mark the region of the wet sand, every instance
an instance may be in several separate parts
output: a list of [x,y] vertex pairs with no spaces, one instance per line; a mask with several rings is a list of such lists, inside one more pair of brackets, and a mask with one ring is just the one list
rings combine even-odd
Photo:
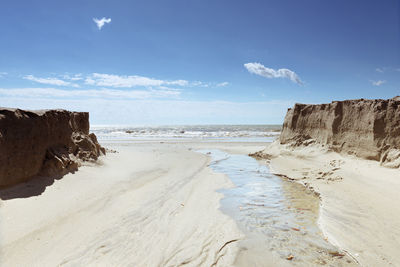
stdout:
[[325,147],[311,145],[303,147],[292,148],[274,143],[265,149],[264,152],[270,154],[269,164],[273,173],[282,174],[310,188],[320,194],[321,201],[320,214],[318,222],[324,234],[330,242],[346,251],[363,266],[400,266],[399,254],[400,248],[400,197],[400,173],[398,169],[391,169],[380,166],[379,162],[361,159],[352,156],[339,154],[327,151]]
[[119,153],[107,155],[101,166],[83,167],[76,173],[67,175],[50,186],[40,195],[27,198],[12,199],[1,202],[0,214],[1,218],[0,262],[2,266],[175,266],[186,264],[192,266],[231,266],[237,252],[237,246],[229,241],[241,239],[242,235],[233,220],[219,210],[221,194],[215,190],[233,185],[225,175],[213,173],[207,166],[209,159],[204,155],[190,151],[186,148],[158,144],[154,145],[118,147]]
[[[316,262],[321,258],[328,263],[339,263],[347,259],[326,254],[328,250],[337,251],[332,245],[316,242],[311,250],[307,247],[319,233],[319,229],[314,227],[318,212],[318,200],[302,188],[285,183],[278,177],[273,178],[282,190],[280,200],[267,204],[278,207],[278,216],[287,217],[287,226],[281,218],[276,223],[273,218],[265,218],[263,227],[243,227],[239,218],[225,209],[224,201],[230,202],[228,190],[234,187],[233,179],[212,169],[210,156],[195,152],[200,149],[217,149],[233,154],[245,155],[265,148],[264,143],[159,142],[142,144],[115,144],[106,146],[120,151],[103,158],[100,165],[82,167],[76,174],[69,174],[49,186],[40,194],[22,198],[12,198],[0,201],[0,266],[182,266],[245,266],[249,264],[256,266],[302,266],[307,263],[325,264]],[[242,212],[256,216],[261,206],[243,205]],[[35,188],[35,180],[11,190],[24,190],[28,191]],[[292,253],[295,258],[287,260]],[[323,252],[314,251],[321,247]]]
[[328,242],[319,228],[317,222],[319,215],[319,198],[310,190],[301,185],[271,174],[266,165],[246,155],[237,155],[215,150],[202,150],[201,152],[210,155],[212,159],[210,166],[215,172],[227,174],[236,187],[220,190],[225,195],[221,202],[221,210],[236,220],[240,229],[246,235],[239,243],[239,252],[235,262],[235,266],[319,266],[323,265],[334,266],[357,266],[356,262],[342,251]]

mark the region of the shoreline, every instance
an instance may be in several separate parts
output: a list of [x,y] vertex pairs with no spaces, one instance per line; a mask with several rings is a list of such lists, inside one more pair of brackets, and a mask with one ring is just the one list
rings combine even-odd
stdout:
[[321,265],[338,266],[356,266],[354,261],[322,237],[321,229],[318,224],[320,200],[303,185],[291,182],[275,175],[271,174],[267,165],[247,155],[236,155],[217,150],[209,150],[207,154],[213,157],[212,169],[220,173],[226,173],[236,186],[223,191],[224,197],[221,201],[221,208],[223,212],[233,218],[239,227],[245,234],[244,239],[239,242],[240,249],[235,262],[237,266],[317,266]]
[[380,166],[379,162],[357,158],[353,156],[346,156],[333,152],[329,152],[326,148],[314,145],[297,148],[281,145],[274,142],[262,151],[268,158],[266,163],[270,168],[271,172],[277,175],[286,177],[290,180],[299,183],[318,194],[320,198],[320,212],[318,224],[328,241],[345,252],[362,266],[395,265],[400,263],[396,256],[400,243],[400,225],[396,222],[400,221],[400,209],[396,204],[400,199],[395,189],[400,187],[400,173],[395,169],[390,169]]
[[329,234],[325,228],[323,222],[321,222],[323,219],[322,210],[325,208],[323,202],[324,204],[323,198],[324,198],[319,191],[312,187],[306,182],[294,179],[284,174],[284,171],[278,172],[280,171],[276,171],[272,168],[270,163],[266,163],[269,167],[272,174],[277,176],[289,182],[293,182],[297,183],[302,186],[307,190],[311,191],[314,194],[319,198],[319,207],[320,207],[318,215],[318,221],[317,221],[319,229],[321,230],[324,235],[324,238],[331,244],[336,247],[350,257],[358,264],[360,264],[360,263],[357,259],[352,253],[345,249],[345,247],[336,240],[334,236]]
[[[361,265],[397,263],[389,254],[379,261],[371,261],[378,253],[373,254],[365,259],[364,254],[372,253],[363,247],[363,255],[352,248],[360,245],[359,241],[348,244],[353,238],[354,224],[358,219],[343,212],[346,202],[353,203],[347,198],[338,204],[335,194],[348,185],[343,182],[348,180],[345,167],[359,161],[368,165],[374,163],[330,153],[326,154],[311,146],[300,152],[279,149],[271,144],[253,142],[235,143],[204,142],[180,143],[166,141],[140,144],[114,144],[108,148],[117,149],[119,153],[110,153],[97,164],[84,166],[74,174],[68,174],[47,188],[39,195],[20,199],[0,200],[0,217],[6,219],[1,222],[0,252],[7,254],[0,263],[4,264],[36,262],[42,265],[71,265],[78,264],[93,265],[105,263],[133,263],[152,266],[174,262],[206,262],[220,266],[243,266],[253,258],[261,262],[260,253],[250,253],[251,257],[238,261],[239,241],[244,239],[244,233],[234,219],[221,210],[221,199],[225,197],[219,190],[233,187],[233,182],[226,174],[214,172],[209,166],[211,157],[195,150],[207,148],[218,149],[228,153],[246,155],[262,150],[276,155],[267,164],[271,173],[280,176],[279,179],[286,180],[283,175],[320,195],[318,218],[318,228],[322,231],[328,242],[347,254]],[[296,264],[265,251],[264,256],[272,262],[272,266],[278,263],[282,266]],[[136,229],[145,229],[143,237],[132,236],[130,220],[137,221]],[[167,248],[168,252],[146,253],[145,248]],[[127,246],[132,248],[133,243],[136,255],[122,256]],[[399,237],[400,230],[393,225],[392,233]],[[319,179],[317,173],[326,173],[325,179]],[[202,242],[207,252],[197,250]],[[212,241],[211,234],[203,234],[210,231],[214,233],[216,240]],[[29,222],[23,221],[26,216],[35,218]],[[343,217],[349,225],[343,229]],[[346,192],[354,192],[355,187],[349,187]],[[183,240],[179,237],[183,230],[186,234]],[[350,205],[347,212],[354,212],[354,207]],[[314,157],[323,158],[322,162],[315,161]],[[28,251],[22,258],[19,251]],[[169,259],[165,259],[166,255],[176,255]],[[358,212],[365,218],[368,213]],[[328,164],[332,161],[337,162],[332,166]],[[128,236],[128,241],[124,241],[124,235]],[[111,262],[111,257],[118,259]],[[72,231],[70,236],[64,234]],[[391,203],[397,203],[395,198]],[[39,250],[39,255],[33,252]],[[136,218],[143,218],[143,222]],[[360,238],[356,231],[356,238]]]
[[323,234],[325,240],[337,248],[338,248],[339,251],[343,252],[353,260],[354,260],[356,264],[361,265],[357,258],[348,251],[337,241],[333,235],[329,235],[329,234],[325,228],[323,223],[321,223],[322,217],[322,211],[324,207],[325,209],[324,204],[323,197],[319,191],[306,182],[292,178],[284,174],[284,171],[280,172],[279,171],[275,171],[271,166],[270,162],[264,163],[269,167],[272,174],[277,176],[281,179],[285,180],[288,182],[293,182],[298,184],[302,186],[307,190],[308,190],[313,194],[318,197],[319,201],[319,207],[318,218],[317,223],[319,228]]

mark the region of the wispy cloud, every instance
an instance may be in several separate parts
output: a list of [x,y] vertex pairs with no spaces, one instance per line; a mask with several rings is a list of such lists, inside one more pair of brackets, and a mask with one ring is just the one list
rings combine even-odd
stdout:
[[293,106],[294,102],[288,101],[239,102],[221,101],[216,100],[198,101],[181,100],[172,98],[168,99],[110,99],[88,98],[79,97],[73,98],[60,97],[49,101],[49,99],[44,97],[33,98],[21,97],[0,97],[3,106],[14,107],[25,109],[58,109],[63,108],[68,110],[85,111],[90,111],[91,125],[100,124],[150,125],[185,124],[240,124],[281,123],[286,113],[288,107]]
[[385,83],[387,82],[385,80],[381,80],[375,81],[371,80],[369,81],[373,84],[372,85],[376,86],[380,86]]
[[383,73],[384,71],[384,69],[382,68],[376,68],[375,70],[378,72]]
[[0,72],[0,78],[1,78],[5,76],[9,74],[6,72]]
[[180,88],[180,90],[186,87],[202,87],[207,88],[224,87],[230,84],[227,82],[213,82],[189,81],[182,79],[171,80],[163,79],[159,79],[136,75],[122,75],[98,73],[94,73],[87,75],[66,73],[59,75],[55,75],[52,77],[43,78],[32,75],[27,75],[22,78],[24,79],[43,84],[57,86],[73,87],[78,88],[80,87],[85,88],[91,87],[93,88],[97,87],[108,88],[130,88],[143,89],[176,90],[173,88]]
[[220,87],[224,87],[229,85],[229,83],[227,82],[223,82],[219,83],[215,86]]
[[102,19],[93,18],[93,20],[96,24],[99,30],[103,29],[102,28],[105,24],[106,23],[111,23],[111,18],[107,18],[103,17]]
[[275,70],[271,68],[266,67],[263,65],[259,63],[248,63],[244,64],[245,68],[251,73],[262,76],[268,78],[287,78],[291,80],[291,81],[300,85],[304,84],[296,73],[288,69],[283,68],[281,69]]
[[181,90],[168,88],[169,89],[149,90],[126,90],[104,89],[73,90],[69,90],[52,88],[20,88],[8,89],[0,88],[0,96],[14,97],[33,98],[90,98],[113,99],[139,99],[162,98],[176,98],[180,96]]
[[42,78],[36,77],[32,75],[27,75],[23,77],[24,79],[39,83],[44,84],[60,86],[65,86],[80,87],[76,84],[75,84],[56,78]]
[[168,85],[181,86],[185,86],[189,84],[189,82],[185,80],[162,80],[156,79],[140,76],[135,75],[131,76],[125,76],[106,74],[94,73],[86,78],[85,83],[89,85],[103,86],[116,87],[122,87],[129,88],[142,86],[143,87],[158,87]]
[[229,82],[207,82],[195,81],[193,82],[189,82],[188,86],[193,87],[213,88],[214,87],[224,87],[229,85]]
[[67,80],[76,81],[83,80],[82,74],[75,74],[71,76],[72,75],[66,74],[62,76],[63,78],[63,79]]
[[193,81],[195,82],[191,82],[190,85],[192,87],[210,87],[210,83],[207,83],[199,81]]

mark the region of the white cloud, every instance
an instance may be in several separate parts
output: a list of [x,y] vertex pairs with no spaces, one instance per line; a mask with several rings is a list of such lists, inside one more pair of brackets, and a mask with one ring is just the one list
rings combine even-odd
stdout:
[[138,99],[161,98],[166,98],[164,97],[175,98],[180,96],[181,91],[177,89],[173,89],[169,88],[160,90],[126,90],[104,89],[70,90],[51,88],[18,88],[8,89],[0,88],[0,96],[12,97],[33,98],[90,98],[113,99]]
[[86,99],[81,97],[71,99],[62,97],[50,100],[48,98],[0,97],[3,106],[25,109],[59,109],[61,108],[69,110],[90,112],[90,119],[91,125],[100,124],[153,125],[190,124],[249,124],[282,123],[288,107],[293,106],[294,102],[290,101],[237,102],[225,101],[191,101],[170,99],[166,100],[148,99],[104,99],[90,98]]
[[9,74],[6,72],[0,72],[0,78],[1,78],[5,76]]
[[382,73],[385,71],[381,68],[376,68],[376,71]]
[[193,81],[195,82],[191,82],[190,85],[192,87],[206,87],[204,88],[210,87],[210,84],[208,83],[203,82],[199,81]]
[[91,85],[101,86],[120,87],[130,88],[139,86],[146,87],[158,87],[167,85],[184,86],[188,85],[190,83],[185,80],[174,80],[170,81],[166,80],[161,80],[140,76],[135,75],[131,76],[123,76],[106,74],[94,73],[92,75],[87,77],[85,81],[86,84]]
[[60,86],[65,86],[80,87],[76,84],[73,84],[60,79],[54,78],[39,78],[32,75],[27,75],[23,77],[24,79],[32,81],[43,84],[53,85]]
[[29,75],[24,76],[23,78],[38,83],[56,86],[83,87],[91,86],[95,87],[112,88],[140,88],[166,90],[174,90],[170,87],[184,88],[185,87],[223,87],[230,84],[227,82],[209,82],[195,81],[191,82],[183,79],[169,80],[158,79],[136,75],[119,75],[99,73],[94,73],[87,75],[66,73],[63,75],[54,75],[57,77],[42,78]]
[[220,87],[224,87],[229,85],[229,83],[227,82],[223,82],[219,83],[215,86]]
[[82,74],[76,74],[72,76],[68,74],[66,74],[62,76],[64,80],[65,79],[67,80],[76,81],[83,80]]
[[102,19],[93,18],[93,20],[96,24],[99,30],[103,29],[102,28],[105,24],[106,23],[111,23],[111,18],[107,18],[103,17]]
[[276,70],[266,67],[263,65],[259,63],[247,63],[243,65],[245,66],[245,68],[251,73],[259,75],[268,78],[287,78],[291,80],[293,82],[302,85],[303,83],[299,77],[296,73],[290,70],[285,68]]
[[377,86],[379,86],[387,82],[385,80],[381,80],[375,81],[371,80],[370,83],[371,81],[372,85]]
[[191,87],[201,87],[205,88],[216,87],[224,87],[230,84],[227,82],[222,82],[218,83],[214,82],[209,82],[193,81],[195,82],[190,82],[188,85]]

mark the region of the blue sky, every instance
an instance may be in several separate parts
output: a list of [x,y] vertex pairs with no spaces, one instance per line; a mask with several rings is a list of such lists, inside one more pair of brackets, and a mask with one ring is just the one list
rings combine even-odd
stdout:
[[0,5],[0,106],[34,109],[59,108],[91,112],[91,124],[164,124],[249,123],[254,124],[281,123],[288,107],[296,102],[317,103],[356,98],[389,98],[400,94],[400,0],[372,1],[367,0],[337,1],[306,0],[246,1],[205,0],[131,1],[33,1],[3,0]]

